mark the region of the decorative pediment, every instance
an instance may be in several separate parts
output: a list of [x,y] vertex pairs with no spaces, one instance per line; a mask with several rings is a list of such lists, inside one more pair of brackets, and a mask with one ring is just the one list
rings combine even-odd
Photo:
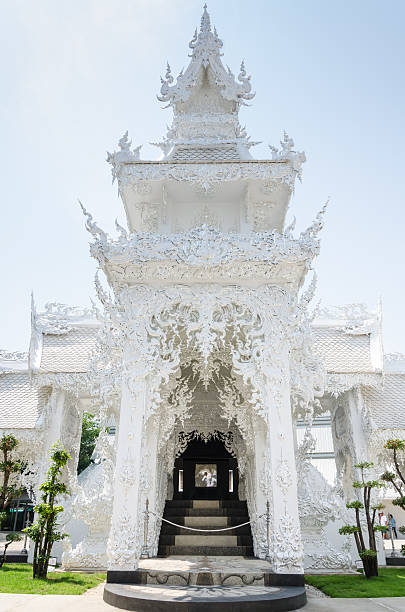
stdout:
[[[165,78],[161,80],[161,90],[158,99],[162,102],[168,102],[172,107],[188,101],[196,91],[205,89],[204,93],[207,98],[207,90],[214,90],[225,101],[232,101],[235,105],[234,110],[247,100],[251,100],[255,94],[251,92],[250,76],[247,76],[244,62],[242,62],[237,81],[231,70],[223,66],[221,59],[221,49],[223,45],[217,34],[216,29],[212,30],[209,15],[205,4],[199,32],[195,31],[193,38],[189,44],[191,51],[191,60],[185,72],[181,71],[175,83],[171,71],[170,65],[168,63]],[[203,100],[197,96],[194,102],[200,112]],[[208,103],[213,100],[207,100],[207,110],[211,110]],[[224,104],[224,109],[230,107]],[[214,92],[210,93],[214,98]],[[189,107],[188,112],[193,110]]]

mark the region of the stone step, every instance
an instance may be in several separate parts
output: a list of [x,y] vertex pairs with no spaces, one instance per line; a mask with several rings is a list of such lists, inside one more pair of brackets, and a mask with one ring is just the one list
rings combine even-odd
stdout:
[[228,527],[228,517],[224,516],[220,516],[208,517],[201,516],[197,517],[193,516],[188,516],[183,518],[183,522],[185,526],[195,528],[201,527],[204,528],[224,528]]
[[111,605],[122,609],[139,612],[166,612],[170,611],[199,612],[255,612],[259,611],[285,612],[299,609],[306,604],[306,594],[304,586],[294,587],[246,586],[241,587],[233,586],[213,586],[209,585],[193,586],[172,586],[128,584],[117,584],[108,582],[104,589],[104,601]]
[[167,500],[166,503],[167,507],[195,508],[208,508],[206,507],[215,508],[239,508],[247,510],[247,505],[246,501],[236,500]]
[[238,546],[238,537],[236,536],[216,534],[208,534],[206,535],[178,535],[174,536],[174,545],[179,546],[218,546],[222,547],[227,546]]
[[185,508],[169,506],[166,505],[164,513],[164,516],[167,517],[175,515],[192,516],[240,516],[247,517],[248,513],[246,509],[236,507],[232,508],[201,508],[183,507]]
[[[210,533],[202,533],[206,530],[224,528],[214,524],[208,523],[205,525],[200,527],[201,532],[197,531],[191,531],[187,529],[179,527],[174,526],[163,522],[161,530],[161,535],[169,535],[173,536],[178,535],[210,535]],[[230,528],[227,532],[215,532],[220,535],[245,536],[251,536],[251,532],[250,525],[246,525],[235,529]],[[198,527],[193,527],[193,529],[198,529]]]
[[[195,527],[209,527],[214,526],[218,528],[229,527],[229,526],[238,525],[249,521],[248,515],[239,515],[232,516],[220,515],[195,515],[189,516],[172,515],[165,517],[170,521],[182,526]],[[162,526],[169,526],[169,523],[163,522]]]
[[[247,523],[249,519],[246,502],[237,500],[167,500],[165,506],[164,517],[177,525],[172,525],[163,521],[159,541],[158,556],[190,554],[188,555],[217,555],[230,556],[234,555],[253,556],[253,543],[250,524],[223,532],[203,533],[206,529],[221,529]],[[202,532],[191,532],[183,527],[201,528]]]
[[191,534],[188,532],[184,534],[161,534],[160,539],[160,544],[167,546],[212,546],[220,546],[221,548],[227,546],[252,546],[252,539],[250,534],[241,535],[217,534]]
[[234,556],[253,557],[254,553],[253,546],[243,546],[245,545],[218,547],[220,546],[199,546],[161,545],[159,540],[158,555],[160,557],[166,557],[170,555],[188,555],[195,556],[193,555],[206,556]]

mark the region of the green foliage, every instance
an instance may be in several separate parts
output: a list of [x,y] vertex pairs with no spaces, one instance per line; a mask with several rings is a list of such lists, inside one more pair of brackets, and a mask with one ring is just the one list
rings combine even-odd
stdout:
[[385,506],[383,503],[378,503],[376,504],[371,506],[372,511],[373,510],[380,511],[384,510]]
[[378,480],[374,480],[372,481],[355,481],[351,484],[355,488],[380,488],[384,485]]
[[97,438],[100,432],[100,428],[97,419],[92,415],[86,412],[83,414],[82,427],[82,431],[77,472],[79,474],[90,465],[92,456],[95,446]]
[[391,484],[399,495],[399,497],[393,500],[393,504],[400,507],[405,510],[405,498],[404,493],[405,479],[402,473],[400,463],[398,459],[398,451],[405,451],[405,440],[395,439],[390,439],[385,443],[384,448],[392,451],[392,458],[395,469],[395,472],[389,471],[388,470],[381,475],[382,480]]
[[349,502],[345,506],[349,509],[360,509],[364,508],[364,506],[360,501],[356,500],[353,500],[355,501]]
[[[44,580],[32,580],[32,565],[26,564],[11,564],[3,567],[0,573],[0,593],[14,593],[37,594],[46,595],[50,594],[65,595],[79,595],[103,582],[106,576],[102,573],[76,573],[56,572],[50,573],[49,577]],[[57,605],[51,606],[51,608],[57,608]]]
[[0,567],[1,569],[6,561],[6,555],[8,547],[14,542],[19,541],[21,541],[22,537],[19,533],[15,532],[12,532],[6,535],[6,543],[4,544],[4,548],[2,556],[0,558]]
[[402,526],[398,528],[398,530],[401,534],[405,535],[405,526]]
[[374,532],[379,532],[383,533],[387,531],[387,528],[388,527],[377,524],[378,525],[374,525],[373,528]]
[[394,472],[386,471],[379,477],[385,482],[390,482],[390,483],[394,481],[396,477],[396,475]]
[[339,528],[339,534],[342,535],[349,535],[360,532],[360,528],[356,526],[350,525],[346,525]]
[[402,556],[405,556],[405,545],[401,545],[401,552]]
[[[309,575],[305,577],[306,582],[319,589],[331,597],[338,598],[363,598],[396,597],[405,596],[405,568],[396,568],[379,568],[379,576],[366,580],[362,574]],[[369,607],[363,607],[358,604],[357,609],[369,609]]]
[[384,448],[391,450],[401,450],[405,449],[405,440],[395,439],[390,439],[385,443]]
[[1,511],[0,514],[0,530],[6,521],[7,519],[7,512],[5,511]]
[[18,445],[18,440],[11,434],[4,434],[0,440],[0,455],[2,455],[0,462],[0,478],[2,481],[0,485],[0,524],[5,521],[6,515],[3,514],[12,500],[20,495],[23,488],[10,481],[13,474],[22,472],[25,466],[21,461],[13,461],[12,454]]
[[56,505],[56,497],[60,495],[65,495],[69,493],[67,487],[60,478],[63,470],[70,458],[69,453],[60,445],[56,444],[51,449],[50,456],[51,462],[47,475],[46,481],[40,485],[41,497],[41,501],[33,508],[39,517],[32,525],[23,530],[34,541],[33,574],[33,578],[46,578],[53,543],[64,539],[67,535],[59,531],[57,525],[58,515],[65,509],[60,505]]
[[373,462],[369,462],[365,461],[354,465],[354,467],[363,470],[369,469],[375,466]]
[[[355,510],[355,519],[356,525],[348,525],[342,526],[339,530],[339,534],[344,535],[353,535],[359,555],[363,562],[364,574],[367,578],[374,576],[378,576],[378,570],[375,533],[382,530],[379,525],[375,525],[376,513],[379,505],[371,507],[371,493],[373,489],[382,487],[382,483],[378,480],[365,480],[365,471],[373,467],[373,463],[364,461],[359,463],[354,466],[361,471],[361,480],[357,480],[352,483],[354,489],[359,490],[359,495],[363,497],[363,502],[356,500],[347,503],[346,508]],[[368,544],[367,549],[361,520],[360,511],[362,511],[367,524]]]
[[377,556],[377,552],[373,550],[369,549],[364,549],[360,554],[361,559],[367,559],[376,558]]

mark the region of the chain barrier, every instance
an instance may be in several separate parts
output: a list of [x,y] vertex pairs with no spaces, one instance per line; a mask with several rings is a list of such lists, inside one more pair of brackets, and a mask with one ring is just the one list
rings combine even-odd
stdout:
[[146,503],[146,508],[144,512],[145,517],[144,526],[144,544],[142,548],[141,558],[148,558],[149,556],[148,538],[149,522],[149,515],[152,514],[158,519],[178,528],[194,532],[205,533],[217,533],[229,531],[257,522],[261,518],[266,517],[267,545],[267,549],[268,549],[266,558],[270,558],[270,505],[268,500],[266,504],[266,512],[260,515],[255,518],[241,524],[219,529],[199,529],[177,524],[159,515],[155,512],[149,509],[149,501],[147,498]]
[[222,532],[231,530],[236,529],[240,527],[248,525],[256,521],[261,518],[267,515],[265,514],[260,515],[256,518],[238,525],[225,528],[217,529],[199,529],[177,524],[163,517],[152,511],[149,511],[150,514],[154,514],[157,518],[173,526],[191,531],[211,533]]

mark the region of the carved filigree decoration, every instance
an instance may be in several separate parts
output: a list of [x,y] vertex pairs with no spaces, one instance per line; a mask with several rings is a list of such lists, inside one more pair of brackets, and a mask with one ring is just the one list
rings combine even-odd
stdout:
[[290,161],[292,166],[298,177],[300,181],[302,177],[302,164],[306,161],[306,157],[304,152],[296,152],[294,149],[294,143],[293,139],[289,137],[287,133],[284,130],[283,138],[280,142],[281,148],[279,149],[276,147],[269,145],[272,155],[272,160],[277,161],[286,160]]
[[0,350],[0,360],[9,361],[23,361],[27,360],[28,356],[28,352],[9,352],[5,350]]
[[[37,312],[34,310],[33,314],[34,318],[34,323],[37,330],[45,334],[62,335],[68,333],[75,328],[75,323],[91,320],[92,321],[97,321],[98,311],[96,307],[88,308],[73,307],[65,304],[55,303],[45,303],[45,311]],[[96,234],[99,239],[100,235],[98,231]]]

